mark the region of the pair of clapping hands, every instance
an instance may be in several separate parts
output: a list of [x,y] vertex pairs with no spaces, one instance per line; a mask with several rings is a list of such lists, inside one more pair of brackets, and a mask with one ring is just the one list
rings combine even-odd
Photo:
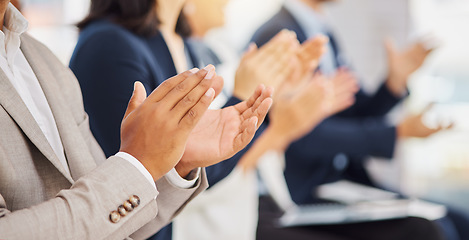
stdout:
[[194,69],[187,71],[165,81],[147,97],[145,89],[141,83],[135,82],[134,91],[127,108],[121,127],[121,146],[120,151],[128,153],[137,158],[150,173],[155,181],[159,179],[174,167],[182,177],[186,177],[194,168],[210,166],[232,156],[247,145],[253,137],[256,130],[263,121],[272,103],[271,97],[273,89],[259,86],[247,100],[236,105],[219,110],[207,110],[214,98],[221,90],[223,79],[215,74],[215,68],[210,65],[203,69]]
[[[310,128],[333,112],[346,107],[353,103],[353,97],[340,102],[334,96],[342,94],[327,89],[335,84],[327,84],[323,76],[312,74],[319,62],[320,57],[324,51],[324,45],[327,41],[326,37],[320,36],[300,45],[291,31],[283,31],[262,48],[251,47],[242,59],[241,64],[236,75],[235,95],[244,101],[234,106],[218,110],[208,110],[208,107],[223,86],[223,79],[215,73],[215,68],[210,65],[203,69],[194,69],[187,71],[165,81],[147,97],[143,84],[135,82],[134,90],[124,117],[121,128],[121,151],[129,153],[138,159],[156,181],[174,167],[181,176],[186,176],[193,168],[210,166],[230,157],[243,148],[251,141],[257,129],[262,123],[272,104],[273,87],[280,89],[276,96],[280,100],[274,117],[274,126],[281,125],[283,129],[286,124],[275,124],[286,120],[286,116],[295,116],[291,124],[297,127],[287,131],[286,138],[293,138]],[[345,78],[351,85],[355,84],[353,78]]]
[[345,109],[353,104],[355,100],[355,94],[359,89],[356,79],[353,74],[344,69],[339,70],[334,76],[325,76],[319,73],[314,73],[319,64],[321,56],[325,53],[328,38],[322,35],[317,36],[300,44],[294,32],[283,30],[262,47],[259,49],[252,43],[242,59],[236,75],[234,95],[241,99],[247,98],[251,89],[260,84],[274,87],[276,91],[274,98],[274,106],[269,116],[270,120],[270,128],[274,130],[288,143],[311,131],[313,127],[329,116]]

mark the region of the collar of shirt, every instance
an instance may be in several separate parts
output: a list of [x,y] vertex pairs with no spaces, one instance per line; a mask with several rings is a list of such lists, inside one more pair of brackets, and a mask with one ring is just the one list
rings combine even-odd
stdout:
[[20,35],[26,31],[28,27],[28,22],[16,8],[10,3],[9,4],[5,13],[3,31],[0,31],[0,55],[6,59],[9,63],[13,63],[14,58],[19,50],[21,42],[20,41]]

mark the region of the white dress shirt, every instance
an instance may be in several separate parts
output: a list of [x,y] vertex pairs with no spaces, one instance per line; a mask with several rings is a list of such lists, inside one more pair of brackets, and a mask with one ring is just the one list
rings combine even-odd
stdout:
[[[3,71],[18,93],[40,128],[66,171],[70,173],[69,167],[65,155],[64,150],[58,129],[53,115],[44,93],[36,76],[20,48],[21,43],[20,36],[28,29],[28,22],[14,6],[10,3],[5,13],[4,24],[2,31],[0,31],[0,67]],[[200,170],[199,167],[195,178],[190,180],[183,179],[173,168],[166,176],[173,184],[181,188],[188,188],[193,187],[198,178]],[[156,186],[151,175],[143,165],[139,161],[129,154],[120,152],[116,155],[126,160],[138,169],[156,189]]]

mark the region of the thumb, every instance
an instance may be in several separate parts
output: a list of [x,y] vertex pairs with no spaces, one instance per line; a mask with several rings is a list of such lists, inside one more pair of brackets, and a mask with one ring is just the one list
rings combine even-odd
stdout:
[[247,50],[246,51],[243,55],[242,59],[248,58],[254,54],[256,52],[257,52],[258,47],[257,46],[255,43],[250,43]]
[[125,113],[124,118],[124,119],[132,112],[136,109],[143,103],[146,98],[146,92],[145,88],[141,82],[137,81],[134,84],[134,90],[132,95],[129,101],[128,106]]

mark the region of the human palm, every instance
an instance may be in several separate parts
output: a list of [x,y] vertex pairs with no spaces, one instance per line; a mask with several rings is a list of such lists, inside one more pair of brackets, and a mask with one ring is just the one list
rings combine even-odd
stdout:
[[256,130],[263,121],[272,103],[271,94],[273,93],[271,88],[264,89],[264,87],[260,87],[256,91],[249,99],[236,105],[217,110],[210,110],[205,113],[190,135],[187,142],[186,149],[180,163],[196,167],[203,167],[212,165],[229,158],[245,147],[250,142],[254,135]]

